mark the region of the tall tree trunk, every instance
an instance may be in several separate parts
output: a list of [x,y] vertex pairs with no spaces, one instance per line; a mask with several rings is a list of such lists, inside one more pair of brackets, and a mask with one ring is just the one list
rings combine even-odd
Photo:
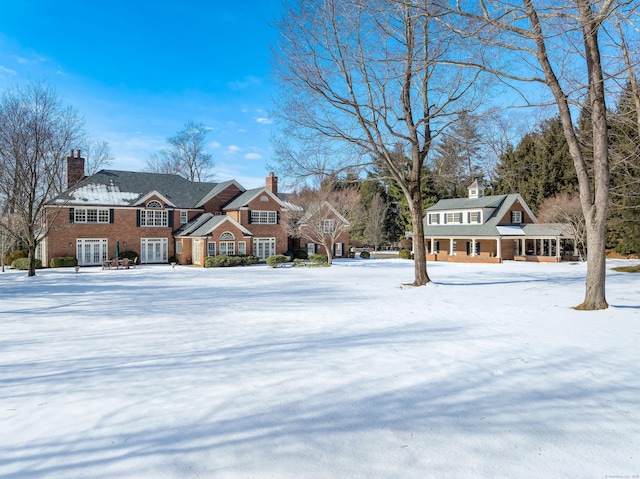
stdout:
[[422,201],[419,181],[411,181],[410,188],[411,195],[410,204],[413,228],[413,246],[414,260],[415,280],[413,284],[416,286],[423,286],[431,281],[427,273],[426,262],[426,255],[424,231]]

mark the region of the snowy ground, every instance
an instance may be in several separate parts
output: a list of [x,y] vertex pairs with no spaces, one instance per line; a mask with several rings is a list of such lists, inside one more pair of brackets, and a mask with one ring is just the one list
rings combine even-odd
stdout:
[[[583,301],[586,264],[532,264],[507,262],[501,265],[428,263],[433,284],[419,289],[402,285],[413,280],[412,262],[395,259],[337,261],[332,268],[271,269],[263,265],[227,269],[157,266],[115,271],[90,268],[40,271],[35,279],[15,271],[0,273],[0,474],[2,478],[460,478],[575,478],[640,477],[640,274],[607,273],[608,311],[576,312],[570,308]],[[614,261],[610,266],[636,262]]]

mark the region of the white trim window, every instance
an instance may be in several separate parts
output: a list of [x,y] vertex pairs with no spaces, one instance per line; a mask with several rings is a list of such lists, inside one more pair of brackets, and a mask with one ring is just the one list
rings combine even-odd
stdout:
[[277,224],[277,211],[271,211],[251,210],[251,224]]
[[214,242],[208,242],[207,245],[207,256],[216,256],[216,243]]
[[469,215],[469,222],[472,223],[480,223],[480,212],[470,212]]
[[81,266],[92,265],[98,265],[108,259],[108,240],[105,238],[78,238],[76,241],[76,256],[78,260],[78,264]]
[[512,211],[511,214],[511,222],[515,224],[519,224],[522,223],[522,211]]
[[238,244],[238,254],[242,255],[246,255],[247,254],[246,241],[239,241]]
[[322,221],[322,225],[321,225],[323,233],[328,234],[330,234],[334,232],[336,228],[334,219],[323,219]]
[[461,224],[462,222],[462,212],[449,212],[451,213],[446,213],[446,221],[444,221],[448,224],[455,223]]
[[342,257],[343,255],[343,243],[335,243],[334,248],[335,251],[334,256],[337,257]]
[[182,254],[183,244],[183,239],[182,241],[181,239],[176,241],[176,254]]
[[220,255],[228,255],[230,256],[235,254],[235,243],[232,241],[220,241],[219,244],[220,251]]
[[432,213],[430,214],[429,215],[429,224],[439,224],[440,222],[440,214],[438,213]]
[[168,215],[166,210],[140,210],[140,226],[145,227],[168,227]]
[[180,210],[180,223],[183,224],[187,224],[188,222],[188,211],[186,210]]
[[259,258],[262,261],[266,260],[269,256],[276,254],[276,239],[273,237],[269,238],[253,238],[253,254]]
[[168,243],[167,238],[141,238],[141,248],[140,250],[141,254],[140,258],[142,263],[166,263],[168,259]]
[[110,223],[110,209],[85,208],[74,208],[74,223]]

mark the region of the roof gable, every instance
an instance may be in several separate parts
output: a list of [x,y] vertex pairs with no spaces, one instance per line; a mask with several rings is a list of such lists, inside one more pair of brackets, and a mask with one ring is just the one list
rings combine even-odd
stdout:
[[254,236],[251,232],[231,217],[226,215],[215,215],[211,213],[205,213],[197,218],[192,224],[187,225],[177,232],[175,236],[178,237],[201,237],[210,236],[212,232],[228,222],[240,230],[244,236]]
[[251,202],[259,196],[264,194],[268,196],[282,208],[286,208],[286,204],[277,196],[266,187],[247,190],[243,193],[224,206],[223,210],[227,211],[230,210],[234,210],[247,207]]

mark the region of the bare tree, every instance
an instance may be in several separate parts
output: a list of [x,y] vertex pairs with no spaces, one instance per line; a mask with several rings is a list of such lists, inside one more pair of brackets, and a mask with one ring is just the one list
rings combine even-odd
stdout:
[[316,244],[322,245],[327,255],[329,265],[332,264],[335,244],[346,236],[352,224],[360,212],[360,197],[355,189],[348,188],[339,190],[334,188],[333,182],[325,181],[319,189],[306,188],[288,200],[300,209],[290,208],[286,220],[290,235],[304,239]]
[[552,197],[545,199],[539,207],[538,215],[538,219],[545,223],[560,223],[568,226],[576,249],[582,257],[586,249],[586,226],[579,196],[577,195],[564,192]]
[[[43,219],[45,203],[64,188],[61,179],[67,153],[82,136],[82,121],[71,107],[66,106],[52,88],[40,83],[32,83],[4,91],[0,101],[0,199],[2,203],[0,211],[3,216],[9,215],[18,219],[12,223],[0,222],[0,227],[22,244],[29,253],[29,265],[28,276],[35,276],[36,249],[47,233]],[[47,215],[55,215],[60,209],[49,209]]]
[[210,130],[205,124],[189,120],[185,124],[185,128],[167,139],[168,147],[156,153],[152,153],[146,163],[146,170],[151,172],[177,174],[191,181],[208,181],[213,175],[214,163],[211,154],[206,151],[206,136]]
[[109,143],[105,141],[98,141],[93,140],[86,142],[82,149],[82,153],[85,160],[85,174],[89,176],[110,165],[113,160],[113,157]]
[[[444,59],[458,55],[467,45],[461,45],[459,36],[444,29],[438,19],[441,12],[429,1],[383,0],[294,0],[286,6],[279,25],[282,40],[274,50],[276,75],[282,90],[275,115],[282,123],[283,131],[293,147],[276,149],[278,170],[299,175],[334,174],[357,166],[364,167],[379,159],[384,162],[390,176],[396,181],[410,205],[413,231],[415,285],[424,285],[430,281],[427,273],[421,188],[424,173],[423,166],[435,137],[449,126],[459,111],[475,111],[479,101],[476,88],[479,73],[443,63]],[[403,151],[402,155],[393,154],[397,144]]]
[[380,245],[384,241],[385,235],[385,221],[388,210],[388,206],[379,193],[375,193],[371,198],[366,212],[365,225],[365,236],[368,242],[374,246],[374,250],[377,251]]
[[[603,24],[615,10],[627,3],[620,0],[570,0],[566,2],[523,0],[511,0],[499,1],[488,0],[449,2],[442,2],[451,6],[451,11],[467,19],[470,24],[463,30],[454,25],[453,29],[463,36],[474,36],[491,50],[500,52],[505,64],[491,64],[483,58],[468,58],[461,63],[495,75],[498,80],[510,86],[526,104],[537,104],[540,92],[522,87],[524,83],[546,86],[551,94],[551,103],[557,107],[566,139],[578,179],[582,211],[586,220],[588,265],[587,270],[585,300],[576,308],[590,310],[608,308],[605,292],[606,254],[605,250],[610,170],[606,96],[600,35]],[[585,155],[573,116],[579,106],[587,110],[590,119],[591,159]]]

